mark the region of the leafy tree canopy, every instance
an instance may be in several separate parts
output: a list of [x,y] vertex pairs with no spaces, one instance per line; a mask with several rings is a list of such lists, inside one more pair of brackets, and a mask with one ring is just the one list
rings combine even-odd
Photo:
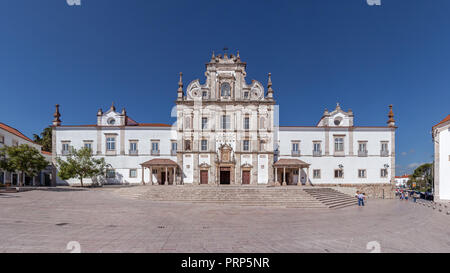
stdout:
[[408,182],[408,186],[413,189],[423,191],[430,191],[432,190],[433,180],[433,171],[432,173],[433,164],[431,163],[425,163],[416,168],[413,173],[410,177],[410,181]]
[[73,149],[71,153],[67,156],[66,160],[59,158],[56,159],[58,168],[58,175],[61,179],[65,180],[75,178],[80,180],[82,188],[83,186],[83,178],[91,178],[102,175],[105,175],[107,167],[107,165],[104,158],[93,158],[91,149],[85,147],[79,150]]
[[[36,148],[24,144],[17,146],[6,146],[0,149],[0,168],[6,170],[10,172],[17,171],[21,173],[23,178],[24,173],[25,174],[31,177],[37,176],[39,172],[46,168],[49,164],[49,163]],[[22,180],[21,178],[19,185],[22,186]]]
[[44,151],[51,152],[52,150],[52,129],[51,127],[47,127],[39,134],[41,135],[34,134],[33,137],[34,142],[35,142],[42,146],[42,150]]

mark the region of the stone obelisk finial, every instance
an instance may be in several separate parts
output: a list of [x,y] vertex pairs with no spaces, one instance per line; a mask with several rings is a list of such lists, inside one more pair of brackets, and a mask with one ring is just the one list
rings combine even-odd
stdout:
[[387,122],[389,127],[395,127],[394,112],[393,114],[392,106],[393,108],[392,103],[390,106],[389,104],[388,122]]
[[271,77],[271,73],[268,73],[268,90],[267,97],[269,98],[273,98],[273,93],[272,84]]
[[180,100],[183,98],[183,88],[182,75],[183,75],[181,71],[179,74],[179,75],[178,91],[177,92],[177,99]]
[[55,107],[55,113],[52,115],[54,116],[53,123],[54,126],[60,126],[61,124],[60,115],[61,117],[59,110],[59,104],[56,104]]

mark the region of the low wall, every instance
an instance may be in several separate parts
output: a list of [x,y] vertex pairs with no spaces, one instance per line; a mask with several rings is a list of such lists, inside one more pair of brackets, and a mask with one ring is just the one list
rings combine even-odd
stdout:
[[318,184],[314,186],[321,187],[330,187],[338,191],[354,196],[356,191],[360,191],[364,193],[368,198],[387,199],[393,199],[395,196],[395,190],[394,185],[390,184]]

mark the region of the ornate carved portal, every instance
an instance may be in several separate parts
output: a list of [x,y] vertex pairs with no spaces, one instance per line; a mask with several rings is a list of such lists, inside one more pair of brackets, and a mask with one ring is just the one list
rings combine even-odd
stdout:
[[231,184],[235,184],[235,161],[233,153],[233,150],[231,146],[227,144],[224,144],[219,147],[218,153],[219,151],[218,160],[216,163],[217,168],[217,176],[219,184],[224,185]]

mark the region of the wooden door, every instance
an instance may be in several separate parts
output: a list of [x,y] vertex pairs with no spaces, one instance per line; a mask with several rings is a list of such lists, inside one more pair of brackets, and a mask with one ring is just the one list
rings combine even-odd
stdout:
[[250,184],[250,171],[243,171],[242,174],[242,184]]
[[208,184],[208,171],[206,170],[201,170],[200,173],[200,183],[203,184]]

